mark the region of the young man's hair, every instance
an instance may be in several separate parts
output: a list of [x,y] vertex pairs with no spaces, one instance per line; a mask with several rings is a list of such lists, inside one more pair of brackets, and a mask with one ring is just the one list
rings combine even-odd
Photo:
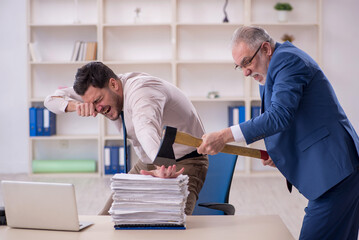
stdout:
[[73,87],[75,92],[81,96],[83,96],[89,87],[90,86],[92,86],[96,88],[104,88],[108,86],[109,80],[111,78],[118,79],[117,75],[108,67],[104,64],[101,62],[91,62],[87,64],[78,69],[76,74],[75,77],[75,81]]

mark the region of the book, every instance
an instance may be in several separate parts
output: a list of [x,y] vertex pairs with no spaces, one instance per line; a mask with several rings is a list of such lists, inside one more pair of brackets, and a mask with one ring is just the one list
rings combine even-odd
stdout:
[[111,151],[110,146],[105,146],[104,149],[104,173],[107,174],[112,174],[111,167],[111,161],[110,156],[111,152],[109,151]]
[[87,42],[85,55],[85,59],[83,60],[89,61],[96,60],[97,56],[97,42]]
[[123,151],[122,155],[124,158],[124,171],[122,172],[126,173],[130,171],[131,167],[131,154],[130,149],[131,149],[129,145],[127,147],[127,159],[125,159],[126,155],[125,157],[125,152]]
[[43,136],[48,136],[55,135],[56,133],[56,115],[48,110],[49,109],[44,108],[43,111]]
[[119,172],[119,146],[111,146],[110,149],[110,159],[111,173],[114,174]]
[[245,108],[244,106],[240,106],[238,107],[239,111],[239,123],[241,123],[245,122]]
[[30,42],[28,45],[30,56],[31,60],[34,62],[41,62],[42,60],[41,56],[39,51],[37,42]]
[[81,41],[76,41],[74,45],[73,52],[72,51],[71,61],[77,61],[80,47],[81,43]]
[[37,136],[36,132],[37,128],[37,114],[36,110],[37,111],[35,107],[31,107],[30,109],[29,107],[29,122],[30,136]]
[[81,41],[79,54],[77,60],[79,61],[83,61],[85,59],[86,43],[87,42],[82,42]]
[[228,126],[231,126],[236,125],[240,123],[245,122],[245,107],[243,106],[229,106],[228,109]]
[[125,170],[125,161],[124,146],[120,146],[119,149],[119,173],[126,173]]
[[126,168],[128,166],[130,166],[130,146],[127,146],[127,155],[128,153],[127,161],[125,161],[124,146],[122,145],[116,145],[110,144],[105,146],[104,147],[104,173],[106,174],[127,173]]
[[47,109],[43,107],[32,107],[30,108],[29,109],[29,122],[30,136],[51,136],[56,134],[56,114],[55,114],[51,112]]
[[97,59],[97,42],[96,42],[76,41],[74,45],[70,61],[92,61]]
[[44,108],[36,108],[36,117],[37,121],[36,126],[37,126],[36,131],[36,136],[43,136],[44,134],[43,116],[43,114]]

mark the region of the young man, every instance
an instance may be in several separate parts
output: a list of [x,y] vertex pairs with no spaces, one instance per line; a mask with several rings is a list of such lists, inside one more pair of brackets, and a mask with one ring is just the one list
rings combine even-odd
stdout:
[[[108,67],[100,62],[91,62],[78,69],[73,88],[58,90],[45,99],[45,106],[51,111],[57,114],[76,111],[78,115],[84,117],[95,116],[99,113],[113,121],[120,131],[122,127],[121,115],[122,111],[127,131],[127,136],[140,160],[134,166],[129,173],[136,174],[147,174],[165,178],[176,177],[182,173],[189,176],[189,194],[186,205],[185,213],[188,215],[192,213],[197,199],[204,182],[208,166],[208,156],[198,154],[195,148],[177,144],[172,145],[177,160],[175,165],[167,167],[161,166],[154,166],[153,162],[159,150],[163,127],[167,125],[176,128],[180,131],[186,132],[194,136],[201,137],[204,133],[204,129],[200,119],[193,105],[180,90],[170,83],[144,73],[129,73],[117,75]],[[100,214],[107,214],[112,202],[111,197]]]
[[232,45],[232,55],[237,68],[241,70],[245,76],[250,76],[260,84],[262,107],[261,115],[244,123],[212,133],[203,135],[203,143],[198,149],[199,153],[215,154],[222,149],[225,143],[234,141],[239,142],[244,141],[249,144],[260,139],[264,139],[270,158],[262,164],[276,166],[288,181],[289,189],[292,183],[309,201],[301,230],[300,239],[346,239],[357,240],[359,224],[359,138],[339,103],[332,87],[325,75],[315,61],[307,54],[290,43],[275,43],[265,30],[258,27],[250,27],[246,26],[236,30],[233,36]]

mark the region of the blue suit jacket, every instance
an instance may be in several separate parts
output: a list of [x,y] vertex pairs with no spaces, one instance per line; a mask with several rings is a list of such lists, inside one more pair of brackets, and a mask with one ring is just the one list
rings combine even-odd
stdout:
[[262,115],[239,125],[248,144],[263,138],[268,152],[278,169],[307,199],[312,200],[317,198],[352,173],[359,164],[359,138],[339,103],[332,87],[328,80],[320,68],[310,56],[287,41],[282,44],[277,43],[269,65],[265,85],[260,87],[262,99]]

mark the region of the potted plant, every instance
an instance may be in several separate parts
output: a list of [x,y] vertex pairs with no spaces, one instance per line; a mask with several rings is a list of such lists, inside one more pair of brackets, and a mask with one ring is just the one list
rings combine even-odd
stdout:
[[285,34],[281,37],[281,39],[284,43],[286,41],[293,42],[295,38],[294,37],[293,35]]
[[292,10],[293,9],[290,3],[284,3],[278,2],[274,7],[274,9],[278,11],[278,21],[281,22],[287,22],[288,20],[288,12]]

